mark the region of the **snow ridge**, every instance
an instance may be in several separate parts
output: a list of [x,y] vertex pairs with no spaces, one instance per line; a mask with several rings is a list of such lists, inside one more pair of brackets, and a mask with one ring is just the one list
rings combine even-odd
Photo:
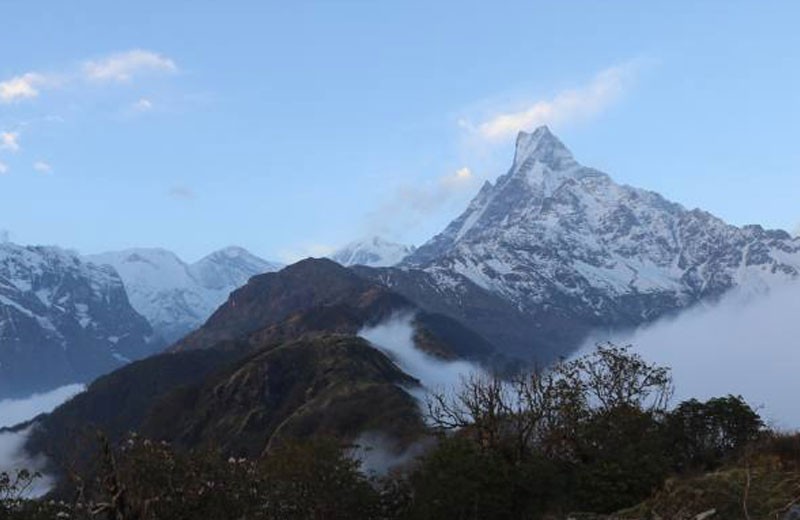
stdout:
[[493,184],[487,182],[462,215],[400,264],[402,268],[424,270],[447,287],[461,275],[527,312],[558,306],[561,314],[602,325],[621,322],[632,324],[648,320],[706,298],[715,298],[734,287],[758,293],[784,281],[797,278],[800,272],[800,240],[781,230],[766,230],[759,226],[734,227],[702,210],[689,210],[649,191],[615,183],[607,174],[579,164],[568,149],[544,126],[531,133],[519,133],[512,167]]
[[63,384],[83,381],[121,365],[119,358],[135,359],[153,352],[152,330],[145,320],[130,305],[121,279],[112,268],[85,262],[75,253],[57,247],[21,246],[4,241],[0,246],[0,396],[47,389]]
[[415,251],[416,247],[388,241],[376,236],[351,243],[331,254],[329,258],[344,266],[363,265],[373,267],[389,267],[399,263]]
[[281,268],[280,264],[266,261],[239,247],[228,247],[212,253],[193,264],[187,264],[171,251],[157,248],[137,248],[91,255],[85,258],[96,264],[106,264],[116,270],[122,278],[133,307],[148,320],[156,332],[166,341],[171,343],[202,324],[227,298],[230,292],[247,282],[249,278],[257,274],[275,271]]

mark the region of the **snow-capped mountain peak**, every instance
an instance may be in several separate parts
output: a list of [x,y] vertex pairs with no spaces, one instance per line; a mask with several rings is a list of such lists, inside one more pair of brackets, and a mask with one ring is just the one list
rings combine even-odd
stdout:
[[514,169],[521,167],[523,163],[537,161],[556,169],[561,169],[568,163],[575,163],[575,159],[565,145],[551,132],[547,126],[541,126],[531,133],[523,132],[519,133],[516,140],[514,163]]
[[735,227],[702,210],[689,210],[652,192],[616,183],[606,174],[578,163],[569,151],[545,126],[518,136],[515,158],[509,171],[493,183],[486,183],[464,212],[440,233],[403,261],[401,267],[424,270],[450,291],[461,277],[506,300],[525,313],[553,312],[561,319],[603,326],[640,323],[707,298],[714,298],[733,288],[758,291],[800,276],[800,240],[782,231],[769,231],[757,226]]
[[247,282],[251,276],[280,269],[280,264],[268,262],[239,247],[228,247],[212,253],[192,264],[188,264],[170,251],[157,248],[141,248],[90,255],[86,258],[97,264],[108,264],[114,267],[122,279],[133,307],[149,321],[157,333],[169,342],[174,341],[203,323],[225,300],[231,291]]
[[388,241],[376,236],[350,243],[328,257],[344,266],[361,265],[376,267],[386,267],[396,265],[415,251],[416,247]]
[[253,275],[280,270],[281,264],[266,261],[254,255],[245,249],[237,246],[230,246],[213,252],[190,266],[190,272],[205,287],[216,290],[226,289],[229,291],[242,285]]
[[132,308],[121,279],[113,268],[86,262],[74,253],[57,247],[25,246],[5,242],[0,245],[0,396],[29,392],[78,381],[84,381],[121,365],[124,361],[152,353],[156,347],[151,341],[152,330],[145,319]]

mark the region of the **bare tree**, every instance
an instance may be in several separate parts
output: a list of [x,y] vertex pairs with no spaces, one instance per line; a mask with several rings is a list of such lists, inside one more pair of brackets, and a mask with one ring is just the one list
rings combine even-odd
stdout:
[[629,348],[608,344],[598,346],[595,351],[573,360],[559,362],[546,370],[536,370],[505,381],[496,376],[471,376],[462,380],[458,388],[429,395],[427,403],[427,420],[435,427],[445,431],[460,430],[473,435],[484,447],[509,449],[517,458],[524,458],[534,447],[549,456],[570,457],[580,424],[594,415],[625,407],[649,413],[659,413],[665,411],[673,390],[669,369],[646,362]]

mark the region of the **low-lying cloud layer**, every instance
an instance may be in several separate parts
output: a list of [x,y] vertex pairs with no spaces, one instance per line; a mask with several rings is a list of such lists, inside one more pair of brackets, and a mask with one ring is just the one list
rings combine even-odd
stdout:
[[48,413],[64,402],[70,399],[85,389],[84,385],[80,384],[72,384],[44,393],[36,394],[24,399],[10,399],[0,400],[0,428],[13,426],[33,418],[42,413]]
[[730,394],[743,396],[752,406],[761,407],[760,414],[772,425],[783,428],[800,428],[800,409],[796,396],[800,394],[800,319],[800,283],[792,283],[766,294],[744,298],[739,294],[731,294],[716,305],[698,307],[683,313],[672,319],[665,319],[631,333],[612,336],[596,336],[585,348],[592,348],[596,342],[612,341],[621,344],[629,343],[648,360],[671,367],[676,385],[675,401],[695,397],[702,399]]
[[[419,402],[422,407],[429,392],[449,393],[459,388],[465,378],[484,374],[483,370],[475,364],[464,361],[446,361],[438,359],[417,348],[414,342],[414,316],[409,314],[394,316],[376,326],[362,329],[358,334],[391,358],[400,369],[420,382],[423,387],[407,389]],[[383,475],[392,469],[408,464],[428,449],[429,443],[424,440],[402,448],[397,446],[394,440],[379,432],[364,432],[355,442],[357,447],[353,452],[353,456],[361,462],[361,469],[367,474]]]
[[417,348],[413,339],[414,335],[413,316],[409,315],[400,315],[392,318],[374,327],[364,329],[358,334],[391,358],[401,370],[419,380],[424,389],[422,392],[414,392],[416,397],[423,398],[426,391],[438,392],[451,390],[460,386],[465,377],[484,374],[483,370],[477,365],[463,360],[453,361],[447,361],[438,359]]
[[[36,394],[26,399],[4,400],[0,401],[0,428],[12,426],[31,419],[43,413],[47,413],[84,390],[84,386],[80,384],[74,384],[59,388],[43,394]],[[11,472],[21,469],[27,469],[31,471],[43,471],[46,461],[42,456],[32,456],[25,452],[24,445],[32,427],[18,432],[8,432],[0,433],[0,472],[6,471]],[[49,490],[53,483],[52,479],[46,475],[35,482],[34,488],[28,489],[28,495],[33,497],[43,495]]]
[[[24,469],[34,472],[43,472],[47,461],[41,456],[30,457],[24,450],[24,445],[31,429],[28,429],[20,432],[10,433],[0,433],[0,472],[7,472],[13,475],[18,470]],[[47,493],[54,483],[53,478],[47,475],[41,475],[26,492],[26,496],[33,498],[41,496]]]

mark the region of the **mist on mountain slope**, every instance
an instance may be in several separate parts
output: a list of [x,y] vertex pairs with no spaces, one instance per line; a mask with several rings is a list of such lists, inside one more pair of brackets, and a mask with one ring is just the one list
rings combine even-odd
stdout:
[[413,339],[415,331],[413,323],[413,315],[403,314],[394,316],[375,326],[362,329],[358,334],[391,358],[400,369],[420,381],[422,389],[409,389],[410,393],[422,401],[427,392],[449,391],[459,387],[464,378],[484,374],[483,369],[474,363],[462,360],[451,361],[439,359],[417,348]]
[[796,397],[800,392],[800,318],[800,283],[792,282],[774,288],[768,292],[744,294],[734,291],[715,304],[699,305],[672,318],[664,319],[627,333],[596,334],[582,347],[581,352],[591,349],[598,343],[609,341],[618,344],[629,344],[647,360],[671,367],[676,387],[674,403],[691,398],[705,399],[730,394],[743,396],[750,405],[758,408],[763,418],[773,427],[793,429],[800,428],[800,409]]
[[[74,384],[61,387],[45,393],[35,394],[25,399],[7,399],[0,401],[0,428],[12,426],[31,419],[43,413],[47,413],[86,389],[83,384]],[[42,471],[46,465],[46,460],[41,456],[32,457],[23,449],[32,426],[24,430],[13,432],[0,432],[0,472],[14,472],[20,469],[26,469],[32,471]],[[53,479],[44,474],[26,494],[31,497],[43,496],[53,484]]]
[[8,432],[0,433],[0,473],[5,472],[14,475],[18,470],[25,469],[32,472],[39,472],[41,475],[25,493],[28,498],[34,498],[41,497],[49,491],[55,482],[51,476],[43,473],[46,466],[46,460],[42,455],[31,456],[23,449],[31,428],[27,429],[19,432]]
[[84,384],[72,384],[63,386],[47,392],[34,394],[26,398],[20,399],[8,399],[0,400],[0,428],[12,426],[23,422],[33,418],[42,413],[49,413],[58,406],[86,389]]
[[[450,394],[458,389],[466,378],[485,375],[485,371],[479,365],[463,360],[450,361],[439,359],[417,348],[414,341],[414,314],[398,314],[372,327],[364,327],[358,334],[388,356],[400,369],[420,382],[421,387],[405,389],[418,401],[423,412],[427,396],[430,392]],[[364,432],[354,443],[353,456],[360,462],[362,471],[368,474],[384,475],[391,469],[402,466],[425,452],[429,446],[428,442],[420,441],[404,448],[399,448],[392,439],[379,432]]]

